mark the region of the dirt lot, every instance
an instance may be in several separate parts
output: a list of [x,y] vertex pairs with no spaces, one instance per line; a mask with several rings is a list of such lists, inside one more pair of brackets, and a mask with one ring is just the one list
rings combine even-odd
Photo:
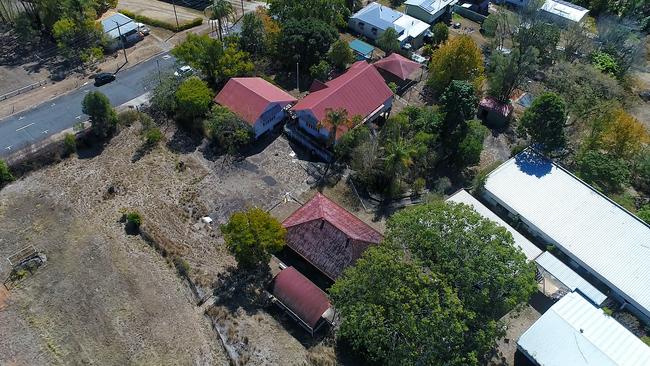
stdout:
[[[311,194],[309,185],[316,180],[307,172],[309,163],[298,159],[287,141],[280,136],[263,150],[239,162],[212,157],[193,148],[186,153],[178,152],[178,146],[187,146],[181,135],[168,134],[173,150],[162,146],[138,159],[136,152],[141,144],[135,126],[121,132],[102,152],[84,151],[57,164],[32,173],[0,191],[0,256],[4,258],[27,245],[34,245],[47,255],[47,264],[17,284],[7,295],[0,311],[0,364],[36,365],[43,364],[228,364],[228,357],[213,324],[221,331],[229,350],[238,352],[238,359],[252,365],[302,365],[324,354],[334,357],[332,349],[306,337],[303,331],[272,306],[242,307],[235,303],[221,303],[208,312],[216,316],[206,317],[197,305],[197,297],[169,262],[140,237],[126,234],[119,217],[127,210],[138,210],[143,216],[143,229],[169,257],[176,256],[189,262],[189,274],[200,295],[209,295],[219,276],[233,271],[234,260],[226,253],[217,225],[235,211],[253,205],[270,208],[287,196],[306,198]],[[336,186],[329,194],[343,203],[355,201]],[[209,214],[216,220],[211,227],[200,223],[200,217]],[[0,272],[4,280],[10,270],[4,260]]]
[[[124,9],[129,10],[137,14],[172,23],[176,21],[173,4],[154,0],[119,0],[117,7],[119,10]],[[176,6],[176,13],[179,23],[184,23],[198,17],[205,18],[202,12],[182,6]]]

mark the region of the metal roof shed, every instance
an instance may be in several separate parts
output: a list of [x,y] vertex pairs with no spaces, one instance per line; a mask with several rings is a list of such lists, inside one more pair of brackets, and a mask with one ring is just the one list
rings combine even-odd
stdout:
[[349,46],[353,51],[356,54],[362,58],[357,58],[358,61],[363,60],[369,60],[372,58],[374,47],[371,45],[358,39],[355,39],[349,42]]
[[543,251],[540,249],[509,225],[503,220],[465,190],[463,189],[450,196],[447,200],[448,201],[465,204],[471,207],[482,216],[497,223],[499,225],[505,228],[513,237],[515,245],[521,249],[529,261],[535,260]]
[[604,314],[602,310],[598,309],[577,293],[569,293],[557,302],[532,325],[517,341],[518,348],[530,359],[538,365],[551,366],[646,366],[650,365],[650,348],[620,324],[614,319]]
[[114,39],[118,38],[121,34],[123,36],[129,33],[138,29],[137,24],[130,18],[120,13],[116,13],[100,21],[105,33],[109,38]]
[[484,187],[484,198],[503,207],[516,216],[534,233],[558,248],[579,265],[611,289],[614,295],[632,305],[632,310],[650,320],[650,274],[649,270],[650,256],[650,226],[555,163],[528,148],[505,163],[489,174]]
[[569,267],[554,256],[549,252],[545,252],[535,259],[536,264],[567,287],[573,291],[579,291],[594,304],[600,306],[608,297],[601,292]]

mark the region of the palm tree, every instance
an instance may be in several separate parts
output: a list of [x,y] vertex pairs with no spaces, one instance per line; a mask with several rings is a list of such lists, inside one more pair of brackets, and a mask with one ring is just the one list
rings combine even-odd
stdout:
[[385,154],[384,162],[385,174],[393,180],[399,183],[403,175],[405,175],[408,169],[413,163],[413,158],[417,153],[417,148],[402,137],[397,137],[396,139],[387,141],[385,148]]
[[349,128],[352,127],[352,121],[348,117],[348,113],[346,109],[342,108],[336,110],[330,109],[326,109],[326,116],[325,120],[318,124],[319,129],[325,126],[329,125],[330,129],[328,137],[328,147],[332,147],[336,140],[336,135],[339,127],[344,126]]
[[218,33],[220,41],[223,41],[223,21],[235,15],[235,10],[233,6],[229,1],[225,0],[213,0],[213,3],[205,9],[205,13],[210,8],[210,20],[217,20],[218,24]]

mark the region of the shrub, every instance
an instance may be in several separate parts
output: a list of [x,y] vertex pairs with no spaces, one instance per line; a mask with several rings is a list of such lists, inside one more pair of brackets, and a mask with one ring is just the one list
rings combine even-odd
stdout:
[[390,82],[387,84],[390,89],[393,93],[393,94],[397,93],[398,86],[397,85],[395,82]]
[[610,55],[606,53],[598,51],[600,52],[595,52],[592,56],[592,63],[594,67],[604,73],[608,73],[610,74],[617,75],[620,71],[615,59]]
[[145,141],[145,145],[152,147],[162,140],[163,136],[163,135],[159,128],[157,127],[152,127],[148,129],[147,129],[144,136]]
[[189,273],[191,268],[188,262],[182,258],[176,257],[173,259],[173,263],[179,274],[183,276],[187,276]]
[[426,180],[424,178],[420,177],[417,177],[412,184],[412,190],[415,195],[419,195],[422,191],[424,188],[426,184]]
[[596,150],[591,150],[584,153],[579,156],[577,161],[578,169],[578,175],[584,180],[598,189],[607,193],[616,193],[621,191],[625,185],[629,184],[630,176],[630,171],[627,163],[621,159],[616,158]]
[[149,25],[162,28],[169,30],[178,32],[192,28],[201,25],[204,19],[198,17],[188,22],[180,24],[177,28],[175,23],[168,22],[160,20],[137,14],[131,11],[124,9],[118,10],[118,12],[138,22],[144,23]]
[[607,307],[603,307],[602,309],[605,315],[606,315],[611,317],[613,314],[613,310]]
[[73,154],[76,150],[76,134],[66,133],[64,137],[64,144],[65,154],[68,155]]
[[126,218],[127,224],[129,224],[135,227],[135,228],[139,228],[142,222],[142,219],[140,213],[136,211],[132,211],[128,213],[127,212]]
[[327,81],[331,68],[330,64],[326,60],[322,60],[318,63],[313,65],[309,68],[310,74],[314,79],[321,81]]
[[119,125],[124,126],[131,126],[132,124],[140,119],[140,112],[134,109],[128,109],[118,114],[118,121]]
[[646,205],[640,208],[637,213],[637,216],[647,223],[650,224],[650,204],[646,204]]
[[5,161],[0,159],[0,187],[1,187],[14,180],[15,179],[13,175],[11,173],[8,166]]
[[643,342],[650,347],[650,336],[643,336],[640,338],[642,342]]

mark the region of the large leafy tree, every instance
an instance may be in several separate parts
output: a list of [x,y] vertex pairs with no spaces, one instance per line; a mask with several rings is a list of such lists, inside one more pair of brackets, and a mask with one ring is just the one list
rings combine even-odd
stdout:
[[527,134],[530,136],[533,143],[540,144],[543,151],[550,152],[564,148],[566,144],[565,126],[567,113],[566,112],[566,103],[561,97],[553,93],[544,93],[535,99],[532,104],[525,112],[521,120],[521,124]]
[[350,12],[344,0],[268,0],[270,15],[275,16],[280,22],[284,23],[290,20],[297,20],[310,18],[319,20],[336,27],[344,27],[350,14]]
[[439,22],[434,25],[432,29],[433,37],[432,36],[432,41],[434,45],[439,45],[447,41],[449,36],[449,29],[445,23],[441,22]]
[[291,19],[285,22],[279,43],[283,45],[283,51],[279,56],[286,66],[291,67],[295,66],[295,62],[299,62],[301,68],[306,69],[324,59],[328,52],[332,43],[337,39],[338,34],[335,28],[328,24],[316,19],[309,18],[299,20]]
[[426,268],[436,273],[444,274],[445,279],[455,288],[466,309],[476,313],[476,320],[488,321],[498,319],[519,304],[527,301],[536,290],[535,271],[534,264],[528,262],[523,252],[515,246],[512,236],[506,229],[483,217],[467,205],[437,201],[425,205],[415,206],[397,213],[387,222],[386,244],[397,249],[410,252],[416,258],[422,261]]
[[392,53],[400,51],[400,43],[398,39],[398,35],[397,31],[393,28],[389,27],[380,35],[376,42],[378,47],[384,51],[388,55]]
[[196,118],[204,116],[208,112],[213,96],[212,92],[206,83],[197,77],[190,77],[182,82],[175,94],[176,98],[177,111],[181,119],[189,123],[193,123]]
[[650,136],[643,124],[620,107],[616,107],[607,111],[593,123],[592,135],[587,140],[589,148],[604,150],[615,157],[628,161],[633,161],[644,149],[650,141]]
[[82,102],[82,112],[89,116],[93,132],[100,138],[104,138],[112,133],[117,123],[117,116],[110,103],[110,100],[103,93],[96,91],[90,91],[84,98]]
[[490,65],[488,72],[488,93],[502,103],[508,103],[510,97],[515,89],[520,87],[525,80],[526,76],[536,70],[539,51],[533,47],[528,47],[523,54],[518,48],[514,50],[509,54],[505,54],[501,52],[494,52],[492,55]]
[[631,173],[627,162],[623,160],[597,150],[590,150],[580,154],[577,160],[578,175],[589,184],[606,193],[618,193],[622,191],[623,187],[629,184]]
[[425,270],[417,261],[406,259],[403,253],[381,246],[371,248],[334,284],[330,291],[333,302],[343,319],[338,335],[349,342],[353,348],[375,363],[389,365],[470,365],[478,363],[475,351],[467,349],[465,339],[473,336],[465,321],[473,315],[465,311],[454,290],[438,275]]
[[205,133],[212,141],[216,143],[219,148],[224,150],[231,155],[236,153],[242,148],[251,143],[253,135],[251,127],[245,122],[224,106],[217,105],[213,107],[205,123]]
[[348,44],[343,40],[339,39],[333,44],[328,56],[330,61],[333,66],[340,70],[345,70],[348,64],[354,63],[354,56]]
[[478,91],[483,79],[483,57],[481,51],[473,40],[468,36],[464,36],[453,39],[443,45],[433,53],[430,64],[430,75],[426,85],[437,94],[442,93],[453,80],[461,80],[470,81]]
[[271,254],[280,251],[285,243],[286,230],[278,221],[265,211],[259,208],[253,208],[246,211],[234,213],[227,224],[221,226],[221,230],[228,249],[235,258],[239,266],[247,269],[266,266],[270,258]]
[[536,21],[529,25],[522,24],[514,37],[515,42],[519,51],[520,55],[524,55],[531,46],[537,49],[540,61],[544,65],[549,65],[556,58],[557,46],[560,40],[561,33],[559,27],[555,25],[540,21],[535,17]]
[[265,37],[264,42],[265,46],[265,50],[267,54],[272,56],[276,54],[281,34],[281,29],[278,21],[277,21],[270,16],[267,9],[263,7],[258,7],[255,13],[261,20],[264,26]]
[[480,157],[483,150],[483,143],[489,131],[481,122],[480,120],[471,120],[467,122],[467,131],[459,142],[454,156],[456,165],[462,167],[477,165],[480,161]]
[[464,122],[475,117],[478,104],[478,99],[473,85],[467,81],[457,80],[453,80],[448,86],[440,98],[441,109],[445,114],[445,122],[443,130],[443,134],[447,137],[455,133],[462,133],[465,126]]
[[240,34],[240,39],[241,49],[251,54],[255,57],[264,53],[266,44],[267,43],[266,39],[264,23],[261,18],[257,13],[246,13],[242,19],[242,28]]

